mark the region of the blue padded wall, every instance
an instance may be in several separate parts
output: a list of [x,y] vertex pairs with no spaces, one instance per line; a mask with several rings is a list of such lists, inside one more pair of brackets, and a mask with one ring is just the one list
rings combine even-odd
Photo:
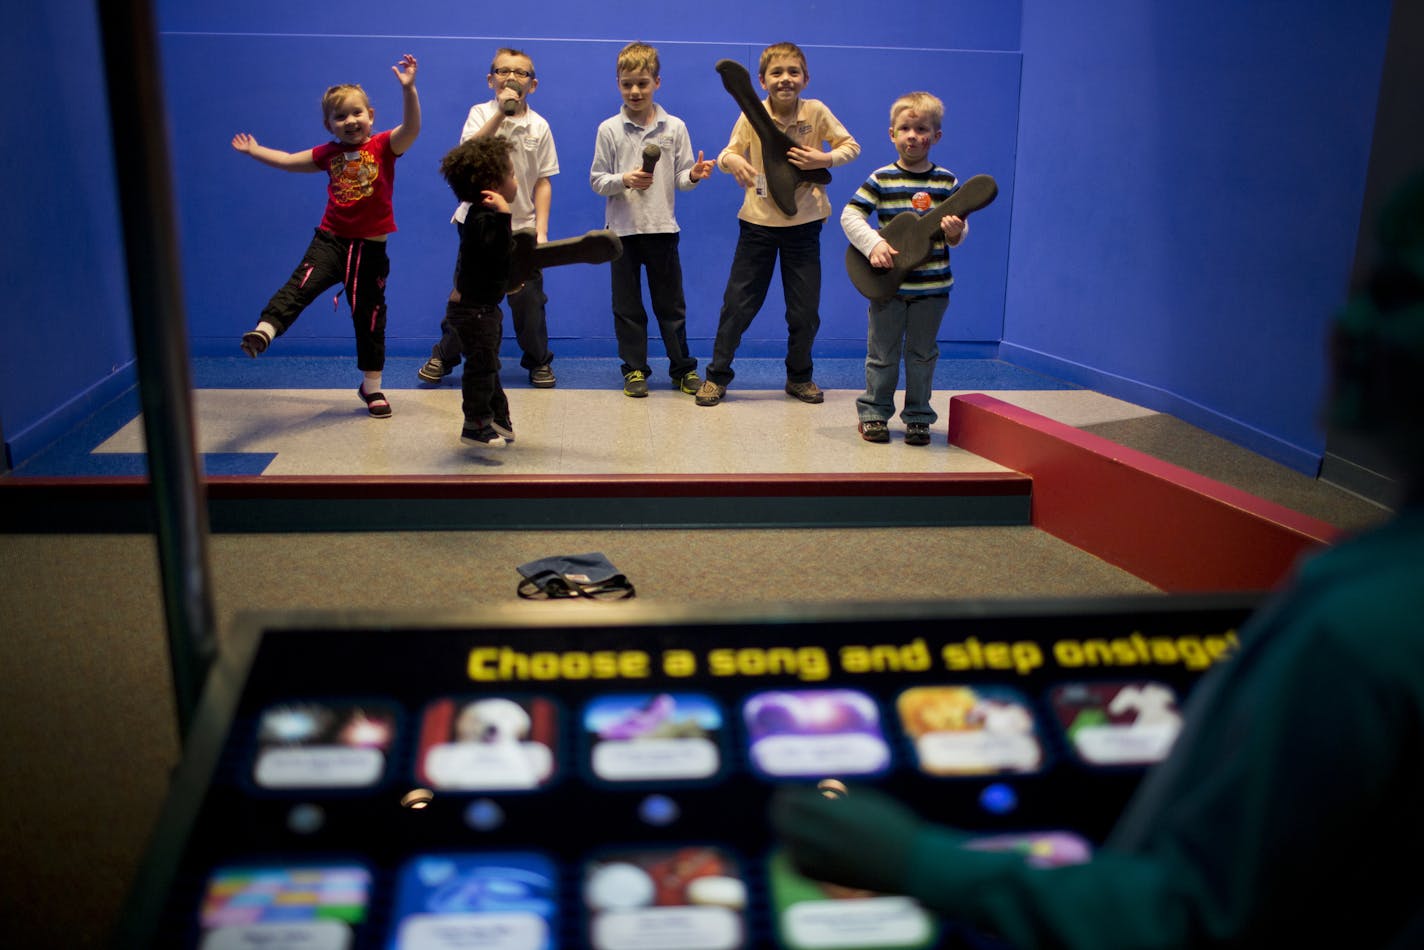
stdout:
[[[204,21],[177,4],[165,20],[163,47],[170,99],[192,346],[199,354],[229,354],[271,293],[293,269],[321,214],[325,191],[321,175],[294,175],[263,166],[229,147],[234,131],[251,131],[263,144],[296,152],[325,140],[318,105],[321,90],[334,82],[359,81],[373,98],[379,129],[399,122],[400,90],[388,67],[406,50],[418,56],[423,123],[421,138],[397,164],[396,211],[399,230],[390,240],[388,344],[393,355],[425,353],[436,334],[453,263],[456,233],[448,222],[455,203],[436,169],[442,153],[456,142],[470,105],[488,98],[487,67],[496,47],[514,45],[533,56],[540,82],[529,103],[550,121],[562,168],[554,180],[551,238],[570,237],[604,225],[604,202],[587,184],[596,126],[620,107],[613,62],[625,39],[459,36],[457,22],[440,33],[431,3],[400,24],[383,22],[374,3],[360,35],[311,34],[320,24],[276,17],[259,2],[245,24],[227,7]],[[806,95],[824,100],[863,145],[861,159],[835,170],[829,191],[835,211],[822,234],[824,280],[818,354],[850,357],[864,352],[865,303],[845,278],[839,210],[868,172],[895,157],[888,138],[888,106],[899,93],[925,87],[947,100],[946,136],[934,156],[963,177],[984,171],[999,179],[1003,196],[975,222],[971,240],[956,256],[959,283],[943,336],[992,354],[1001,335],[1020,65],[1017,51],[931,48],[924,30],[914,38],[921,48],[866,46],[872,32],[855,45],[818,46],[798,36],[807,53],[811,80]],[[659,103],[688,123],[695,147],[715,158],[739,113],[713,67],[720,58],[737,58],[755,74],[760,48],[781,36],[745,26],[756,6],[744,4],[740,16],[669,17],[646,31],[663,56]],[[730,176],[718,174],[691,193],[680,193],[677,205],[693,353],[708,356],[736,236],[741,192]],[[575,265],[546,273],[550,330],[556,354],[614,355],[607,269]],[[283,353],[351,353],[351,331],[346,311],[319,301],[278,344]],[[773,356],[784,353],[785,330],[778,280],[740,352]],[[531,32],[555,18],[569,34],[586,14],[555,5],[524,26]],[[754,42],[712,42],[689,39],[721,33],[763,36]],[[1018,28],[1012,14],[988,21],[1006,36]],[[887,34],[881,42],[905,42],[909,36]],[[956,31],[945,29],[942,43],[954,41]],[[366,34],[399,28],[400,36]]]
[[1313,475],[1324,448],[1317,416],[1325,385],[1325,329],[1346,294],[1362,198],[1391,3],[1387,0],[1235,3],[1142,3],[1135,0],[1027,0],[1024,11],[1024,75],[1003,353],[1009,359],[1173,414]]

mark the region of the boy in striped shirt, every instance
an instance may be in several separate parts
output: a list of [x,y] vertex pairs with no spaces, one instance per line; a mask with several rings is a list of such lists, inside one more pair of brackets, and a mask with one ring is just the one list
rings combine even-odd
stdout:
[[[930,441],[929,428],[938,418],[929,401],[939,352],[937,338],[953,282],[948,248],[959,246],[967,233],[967,223],[959,216],[943,217],[929,257],[906,276],[894,298],[870,303],[866,369],[866,390],[856,401],[860,435],[867,442],[887,444],[902,351],[905,364],[906,391],[901,418],[906,423],[905,442],[909,445],[927,445]],[[854,194],[842,212],[840,223],[851,244],[877,268],[890,268],[899,251],[882,238],[870,221],[872,214],[880,227],[905,210],[923,215],[959,189],[955,175],[929,160],[930,147],[942,138],[943,102],[926,92],[912,92],[897,99],[892,106],[890,134],[898,160],[873,172]]]

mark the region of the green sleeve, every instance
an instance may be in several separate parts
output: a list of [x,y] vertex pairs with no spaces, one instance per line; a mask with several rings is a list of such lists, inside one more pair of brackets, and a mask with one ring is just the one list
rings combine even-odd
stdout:
[[1189,945],[1189,916],[1185,902],[1159,861],[1099,851],[1089,863],[1059,868],[1036,868],[1015,853],[978,851],[961,846],[963,834],[939,828],[924,828],[914,844],[907,870],[905,893],[947,918],[1002,938],[1019,949],[1047,946],[1104,950],[1120,947],[1141,950]]

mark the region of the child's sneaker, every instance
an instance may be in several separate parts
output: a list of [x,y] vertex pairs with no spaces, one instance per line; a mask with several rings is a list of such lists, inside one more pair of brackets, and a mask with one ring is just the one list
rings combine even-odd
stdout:
[[530,384],[536,388],[552,388],[556,386],[557,380],[550,366],[548,364],[532,369],[529,374]]
[[695,401],[698,406],[716,406],[726,394],[726,387],[707,379],[695,393]]
[[493,429],[508,443],[512,444],[515,440],[515,435],[512,425],[512,418],[507,416],[503,418],[495,416],[491,422]]
[[430,383],[439,384],[444,377],[450,375],[453,370],[453,365],[447,365],[444,360],[433,356],[418,370],[418,375],[421,380]]
[[271,337],[264,331],[260,329],[254,329],[244,334],[240,345],[243,352],[250,357],[254,357],[266,351],[271,341]]
[[887,423],[881,420],[867,420],[859,423],[858,429],[863,440],[872,443],[889,443],[889,433]]
[[904,440],[907,445],[922,446],[930,444],[931,439],[928,423],[908,423]]
[[823,392],[814,381],[807,380],[803,382],[787,382],[785,388],[786,393],[803,402],[811,404],[821,404],[825,398]]
[[507,441],[488,421],[480,425],[468,424],[462,429],[461,442],[467,445],[484,448],[505,448]]
[[695,371],[691,371],[682,376],[680,380],[674,380],[673,385],[683,393],[690,395],[696,395],[702,384],[702,380]]
[[623,390],[624,396],[635,397],[646,397],[649,391],[646,376],[642,371],[634,370],[624,375],[625,384]]

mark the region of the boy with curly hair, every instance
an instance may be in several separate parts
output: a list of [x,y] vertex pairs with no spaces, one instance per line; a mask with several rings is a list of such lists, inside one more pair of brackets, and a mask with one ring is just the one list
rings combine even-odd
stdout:
[[511,155],[513,144],[503,137],[489,136],[468,139],[445,154],[439,169],[458,199],[469,204],[469,212],[459,228],[460,244],[455,271],[455,285],[446,307],[445,322],[458,336],[465,363],[462,378],[463,443],[485,449],[502,448],[514,440],[508,401],[499,379],[499,350],[502,338],[502,313],[498,305],[507,292],[512,260],[511,204],[517,195],[518,182]]

